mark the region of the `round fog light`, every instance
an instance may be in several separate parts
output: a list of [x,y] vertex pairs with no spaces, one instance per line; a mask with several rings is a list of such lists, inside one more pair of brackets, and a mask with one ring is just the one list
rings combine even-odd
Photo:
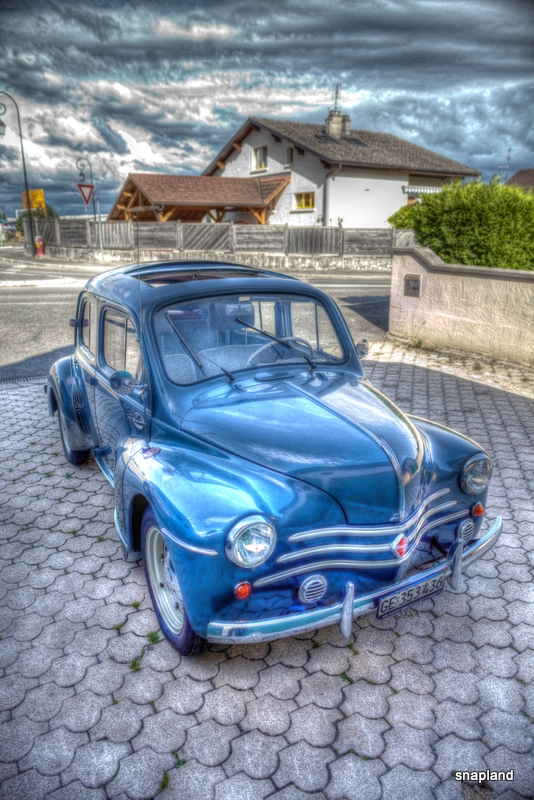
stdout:
[[252,591],[252,587],[250,583],[246,582],[243,582],[236,585],[234,589],[234,594],[236,598],[241,600],[246,599],[250,596]]

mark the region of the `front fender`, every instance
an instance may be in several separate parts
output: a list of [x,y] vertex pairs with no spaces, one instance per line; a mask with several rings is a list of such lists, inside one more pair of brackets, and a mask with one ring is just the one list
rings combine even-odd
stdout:
[[[117,491],[117,496],[122,494],[123,508],[118,510],[118,517],[125,522],[122,532],[129,550],[134,549],[132,526],[136,500],[141,494],[151,506],[163,532],[180,579],[180,583],[191,624],[198,633],[205,636],[209,621],[224,608],[235,601],[233,593],[236,584],[246,580],[257,579],[271,572],[282,542],[294,532],[322,525],[340,525],[346,522],[342,509],[330,496],[315,487],[184,437],[180,447],[162,447],[155,457],[144,458],[142,450],[132,453],[123,472],[121,490]],[[238,520],[258,513],[270,520],[277,530],[278,544],[268,561],[253,570],[238,567],[226,557],[224,548],[227,532]]]
[[74,376],[73,357],[65,357],[55,362],[52,366],[49,373],[47,389],[49,414],[53,416],[56,410],[60,410],[64,418],[69,448],[76,450],[87,450],[94,446],[92,439],[83,429],[80,414],[76,409],[73,397],[74,390],[76,390],[79,397],[85,398],[85,389]]

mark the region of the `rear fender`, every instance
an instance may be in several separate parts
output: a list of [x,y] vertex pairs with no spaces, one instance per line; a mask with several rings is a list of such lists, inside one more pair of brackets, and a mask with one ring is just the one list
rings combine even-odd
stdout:
[[83,408],[88,408],[83,382],[74,376],[73,357],[66,357],[55,362],[50,370],[47,389],[49,414],[53,416],[57,410],[61,411],[64,419],[69,447],[74,450],[87,450],[95,446],[91,436],[83,430],[82,425],[89,430],[85,419],[80,416],[84,411],[77,410],[73,401],[73,393],[76,392],[79,398],[83,399]]

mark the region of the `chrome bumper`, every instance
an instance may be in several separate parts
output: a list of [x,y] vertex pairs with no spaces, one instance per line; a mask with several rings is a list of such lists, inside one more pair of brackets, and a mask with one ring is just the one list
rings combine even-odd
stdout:
[[[319,628],[341,623],[347,616],[347,597],[342,602],[327,608],[319,608],[301,614],[249,622],[238,622],[215,621],[209,623],[206,637],[210,642],[228,644],[243,644],[270,641],[315,630]],[[453,560],[442,560],[429,569],[412,576],[400,582],[355,599],[352,604],[352,618],[368,613],[375,608],[380,598],[394,591],[406,589],[423,581],[441,574],[451,577],[457,589],[460,572],[459,559],[453,556]],[[494,546],[502,531],[502,518],[498,516],[489,530],[461,552],[461,570],[481,557]],[[345,620],[344,632],[348,629]]]

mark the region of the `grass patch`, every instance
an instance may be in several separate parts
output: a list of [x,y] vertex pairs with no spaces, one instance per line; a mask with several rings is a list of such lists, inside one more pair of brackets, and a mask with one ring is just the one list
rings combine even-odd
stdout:
[[178,757],[176,757],[175,767],[178,768],[179,768],[185,764],[186,762],[185,760],[181,759]]
[[480,371],[482,368],[480,362],[476,361],[473,366],[473,370],[476,371]]
[[352,651],[354,654],[359,655],[360,653],[358,649],[352,644],[348,644],[347,647],[352,650]]
[[135,601],[130,605],[136,609],[138,609],[140,605],[140,601]]
[[423,347],[423,342],[421,339],[417,339],[419,340],[416,340],[409,345],[412,348],[418,349],[422,349]]
[[118,631],[124,626],[125,622],[125,620],[114,625],[114,629]]
[[150,644],[155,644],[159,642],[159,633],[156,631],[152,631],[147,634],[147,638]]
[[131,660],[129,667],[133,671],[139,671],[141,668],[141,660],[142,656],[138,656]]
[[159,792],[163,791],[168,786],[170,778],[169,777],[169,773],[164,771],[163,776],[160,785]]
[[355,681],[351,678],[344,672],[339,676],[344,680],[346,681],[350,684],[353,684]]
[[73,473],[67,472],[66,474],[65,472],[65,477],[68,478],[69,478],[73,477]]
[[111,705],[117,705],[119,701],[117,699],[113,698],[111,702]]
[[104,541],[105,537],[103,535],[99,535],[97,538],[97,541]]

